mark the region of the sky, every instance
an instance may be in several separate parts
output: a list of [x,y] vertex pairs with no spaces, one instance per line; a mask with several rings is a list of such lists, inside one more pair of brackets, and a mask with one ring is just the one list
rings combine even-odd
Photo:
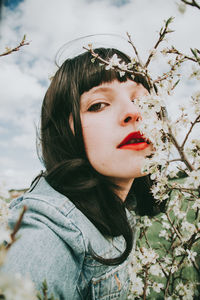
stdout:
[[[190,48],[200,48],[200,39],[195,35],[196,29],[200,27],[200,11],[189,6],[183,14],[178,8],[179,0],[73,0],[4,0],[5,5],[2,10],[2,16],[0,26],[0,54],[4,51],[6,46],[13,47],[17,45],[25,33],[30,44],[11,54],[0,58],[0,180],[5,181],[9,188],[25,188],[29,186],[32,180],[44,167],[38,159],[36,149],[36,134],[40,118],[40,111],[43,98],[50,82],[50,77],[56,72],[55,59],[56,54],[62,45],[72,40],[83,36],[102,33],[107,34],[118,34],[126,38],[126,32],[130,33],[142,57],[147,57],[149,52],[157,40],[158,32],[164,21],[171,16],[176,17],[171,27],[176,31],[168,39],[169,45],[174,45],[186,53],[190,53]],[[65,59],[71,55],[77,54],[81,51],[83,44],[87,45],[91,38],[73,44],[63,53],[61,58]],[[96,42],[112,46],[121,45],[121,39],[110,36],[106,37],[99,36]],[[179,91],[180,98],[187,97],[190,89],[187,85]],[[155,70],[159,70],[163,66],[158,64]],[[173,111],[174,101],[169,105]]]

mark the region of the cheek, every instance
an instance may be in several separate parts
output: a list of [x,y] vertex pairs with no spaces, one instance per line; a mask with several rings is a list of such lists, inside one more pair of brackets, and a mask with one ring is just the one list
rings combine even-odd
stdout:
[[88,159],[93,166],[97,161],[99,162],[105,159],[104,154],[105,153],[109,143],[108,143],[110,139],[109,137],[109,133],[108,129],[105,128],[105,124],[100,121],[95,120],[95,122],[90,122],[90,120],[86,120],[82,119],[82,130],[85,149]]
[[99,130],[93,125],[88,125],[84,124],[82,127],[82,131],[85,148],[88,158],[90,155],[91,154],[97,150],[100,144],[101,138],[101,136]]

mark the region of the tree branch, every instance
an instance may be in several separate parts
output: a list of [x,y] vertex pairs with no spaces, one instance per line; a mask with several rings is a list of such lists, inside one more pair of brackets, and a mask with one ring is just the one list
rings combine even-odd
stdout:
[[191,1],[193,2],[190,2],[186,0],[180,0],[187,5],[189,5],[197,8],[200,9],[200,5],[194,0]]
[[184,152],[180,145],[179,146],[178,142],[174,136],[170,127],[169,125],[169,137],[174,145],[178,151],[180,155],[181,159],[185,164],[189,170],[189,171],[193,171],[194,169],[192,165],[190,163],[186,157]]
[[12,53],[13,52],[20,51],[18,50],[22,47],[30,44],[30,42],[26,42],[26,36],[25,34],[22,40],[19,45],[14,48],[7,48],[7,49],[4,53],[0,54],[0,57],[8,55]]

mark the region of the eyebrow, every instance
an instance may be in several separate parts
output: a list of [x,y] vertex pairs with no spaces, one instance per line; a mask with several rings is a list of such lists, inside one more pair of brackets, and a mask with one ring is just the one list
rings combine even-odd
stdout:
[[93,89],[95,90],[91,91],[91,94],[94,94],[100,92],[106,92],[114,90],[113,88],[109,87],[100,87],[102,86],[95,88]]
[[[115,90],[115,89],[108,86],[109,87],[100,86],[98,87],[94,87],[93,90],[94,88],[93,92],[92,90],[90,91],[92,95],[93,94],[100,92],[106,92],[110,91]],[[131,85],[127,87],[129,88],[128,89],[132,90],[135,89],[135,86]]]

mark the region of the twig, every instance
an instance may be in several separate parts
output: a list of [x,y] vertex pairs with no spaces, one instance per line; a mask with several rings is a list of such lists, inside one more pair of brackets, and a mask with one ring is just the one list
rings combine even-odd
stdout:
[[177,229],[174,225],[173,222],[172,222],[168,212],[166,212],[166,215],[169,222],[172,227],[176,233],[181,242],[182,242],[182,238],[181,235]]
[[177,56],[174,64],[172,65],[170,70],[162,75],[163,76],[160,76],[152,82],[155,84],[167,79],[168,77],[172,77],[173,73],[175,70],[176,66],[177,66],[182,63],[184,62],[184,58],[180,59],[178,59],[178,56]]
[[146,300],[146,295],[148,283],[147,278],[148,280],[148,268],[146,265],[145,272],[145,280],[143,294],[143,300]]
[[194,0],[191,1],[193,2],[190,2],[186,0],[181,0],[182,2],[186,4],[197,8],[200,9],[200,5]]
[[147,238],[146,231],[144,229],[143,231],[145,239],[146,242],[149,248],[151,247]]
[[168,278],[167,276],[167,281],[165,291],[165,296],[166,298],[169,288],[170,280],[172,272],[171,273],[172,269],[172,267],[175,259],[173,256],[173,259],[169,273]]
[[14,243],[16,239],[15,238],[16,234],[18,231],[21,225],[22,220],[25,213],[27,209],[27,206],[24,206],[23,209],[22,213],[21,213],[19,218],[16,224],[15,225],[15,226],[12,233],[11,234],[11,242],[7,244],[6,249],[9,249],[13,243]]
[[[153,50],[156,50],[159,45],[163,40],[166,34],[173,32],[172,30],[168,30],[168,25],[172,22],[173,18],[174,17],[171,17],[166,21],[164,29],[162,27],[159,33],[159,38],[155,45],[154,46]],[[150,62],[153,55],[153,51],[152,50],[146,62],[144,67],[147,68]]]
[[[195,197],[198,197],[196,196],[198,195],[194,194],[198,192],[198,189],[185,188],[181,187],[174,187],[174,186],[170,189],[173,190],[180,190],[180,191],[188,193]],[[190,201],[195,201],[193,200],[187,200]]]
[[187,159],[183,150],[176,139],[173,134],[170,126],[168,127],[169,129],[169,137],[171,140],[173,144],[174,144],[180,155],[181,159],[185,164],[189,170],[189,171],[193,171],[194,169],[194,168]]
[[198,115],[194,121],[195,122],[191,122],[191,126],[187,133],[183,142],[181,146],[181,149],[183,149],[188,138],[192,130],[196,123],[197,124],[200,120],[200,115]]
[[174,54],[182,56],[182,59],[190,60],[196,63],[197,61],[195,58],[188,56],[182,53],[173,47],[172,48],[167,50],[166,53],[169,54]]
[[163,267],[160,261],[158,259],[156,260],[161,268],[162,271],[166,278],[168,277],[166,276],[168,276]]
[[134,44],[133,43],[132,38],[131,40],[131,35],[127,32],[128,39],[128,43],[130,43],[132,47],[133,48],[139,63],[141,67],[144,67],[142,62],[140,58],[137,50]]
[[20,51],[18,50],[22,47],[30,44],[30,42],[26,42],[26,36],[25,34],[22,40],[19,45],[14,48],[10,49],[6,49],[8,50],[4,52],[5,53],[0,54],[0,57],[8,55],[12,53],[13,52]]
[[168,161],[168,165],[169,164],[173,162],[181,161],[181,159],[179,158],[175,159],[173,159]]

